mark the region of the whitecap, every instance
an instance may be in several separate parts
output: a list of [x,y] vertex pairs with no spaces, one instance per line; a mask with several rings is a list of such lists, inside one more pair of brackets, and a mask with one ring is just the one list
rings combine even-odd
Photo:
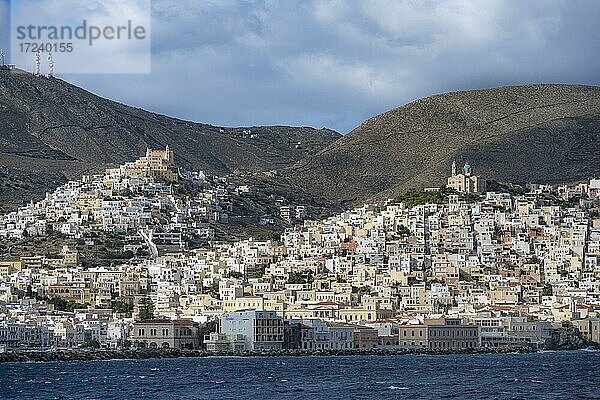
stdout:
[[391,386],[387,387],[392,390],[408,390],[408,387]]

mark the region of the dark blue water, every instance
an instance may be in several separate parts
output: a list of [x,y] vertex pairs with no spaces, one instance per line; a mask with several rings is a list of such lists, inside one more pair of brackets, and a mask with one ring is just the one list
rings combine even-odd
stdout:
[[293,399],[299,398],[362,399],[403,398],[516,399],[600,399],[600,352],[577,351],[530,354],[444,356],[388,356],[249,358],[201,358],[149,360],[127,360],[80,362],[22,363],[0,364],[0,398],[45,399],[113,399],[155,398],[180,399]]

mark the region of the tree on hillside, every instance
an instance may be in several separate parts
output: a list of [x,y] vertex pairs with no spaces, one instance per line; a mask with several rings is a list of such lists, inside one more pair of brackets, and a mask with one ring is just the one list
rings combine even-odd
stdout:
[[372,292],[371,286],[367,285],[366,285],[358,288],[358,293],[362,295],[364,295],[371,294]]
[[219,288],[220,290],[219,284],[218,282],[214,282],[207,288],[207,292],[216,298],[219,298]]
[[232,278],[239,279],[243,278],[244,274],[236,271],[231,271],[228,273],[228,277]]
[[141,299],[138,306],[139,308],[139,319],[142,320],[146,320],[153,319],[155,318],[154,311],[154,305],[150,297],[146,296]]
[[298,272],[291,272],[287,281],[288,284],[303,284],[307,283],[306,279]]
[[133,309],[131,305],[124,302],[122,301],[116,300],[111,302],[111,308],[114,312],[124,314],[128,314],[130,315]]
[[398,235],[403,236],[409,236],[411,235],[411,231],[405,226],[403,225],[399,225],[397,229],[397,231]]

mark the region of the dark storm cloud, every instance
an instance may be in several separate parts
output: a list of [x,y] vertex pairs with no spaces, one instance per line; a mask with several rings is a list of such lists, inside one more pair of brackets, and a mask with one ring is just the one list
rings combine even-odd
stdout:
[[153,61],[151,75],[105,76],[86,75],[65,77],[103,96],[163,113],[197,121],[226,125],[281,124],[327,126],[345,133],[366,118],[420,97],[440,92],[524,83],[549,82],[600,84],[599,30],[595,27],[600,17],[600,1],[446,1],[442,2],[364,1],[267,1],[245,2],[210,1],[166,1],[154,0],[152,25]]

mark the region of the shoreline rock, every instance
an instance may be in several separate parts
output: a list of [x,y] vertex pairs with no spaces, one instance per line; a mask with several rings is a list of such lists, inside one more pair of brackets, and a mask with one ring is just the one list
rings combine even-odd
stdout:
[[583,336],[579,330],[571,326],[567,326],[552,330],[551,336],[545,344],[544,348],[548,350],[577,350],[589,348],[596,349],[600,349],[600,344],[594,343],[589,341]]

